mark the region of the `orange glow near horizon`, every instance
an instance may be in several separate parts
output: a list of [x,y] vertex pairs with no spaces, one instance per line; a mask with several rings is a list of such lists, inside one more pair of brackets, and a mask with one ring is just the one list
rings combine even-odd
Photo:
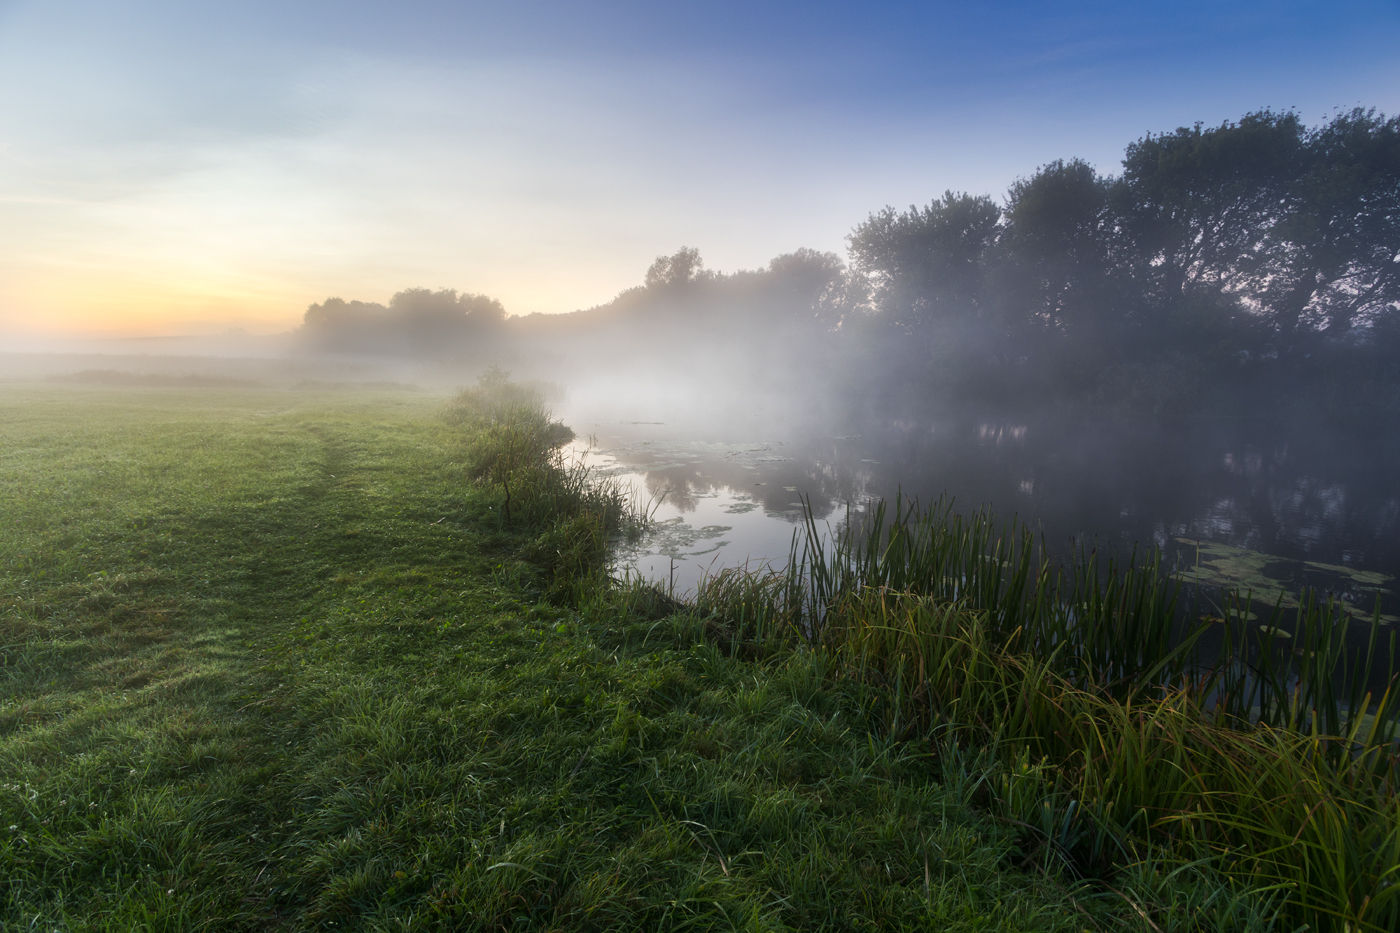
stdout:
[[[1205,5],[1187,15],[1165,5],[1140,23],[1141,10],[1069,16],[1049,7],[1010,32],[995,26],[1004,14],[963,3],[868,19],[842,10],[767,11],[753,28],[730,30],[714,12],[663,4],[647,17],[559,4],[552,14],[446,3],[432,15],[352,2],[332,29],[318,8],[102,3],[0,2],[0,337],[117,337],[284,332],[298,326],[307,305],[334,296],[382,303],[405,287],[450,288],[497,298],[509,314],[558,313],[595,306],[640,283],[653,259],[690,245],[718,272],[756,268],[801,247],[844,253],[846,233],[883,205],[923,204],[946,189],[994,195],[1051,160],[1077,157],[1112,173],[1127,143],[1146,131],[1232,119],[1261,106],[1293,107],[1311,120],[1345,100],[1399,110],[1400,66],[1389,52],[1400,29],[1400,14],[1371,22],[1266,8],[1234,20]],[[1309,67],[1250,24],[1290,22]],[[928,56],[925,35],[964,35],[947,56]],[[793,31],[793,16],[828,33]],[[1088,48],[1105,54],[1102,62],[1079,61]]]
[[[394,279],[391,285],[360,279],[329,285],[275,282],[253,274],[241,279],[231,275],[201,276],[179,270],[133,268],[72,268],[39,272],[17,280],[12,277],[0,287],[0,340],[5,336],[44,338],[113,338],[220,334],[237,329],[257,336],[283,333],[299,327],[307,305],[333,297],[387,303],[393,293],[409,287],[451,288],[487,294],[502,301],[510,314],[559,313],[606,301],[631,282],[618,285],[595,279],[576,289],[564,281],[541,281],[539,276],[517,288],[462,287],[462,283]],[[586,305],[579,305],[579,292],[596,296]]]
[[162,276],[158,282],[140,270],[66,270],[8,284],[0,298],[0,332],[35,337],[124,337],[211,334],[239,328],[255,334],[278,333],[298,326],[306,305],[291,296],[233,281],[201,282],[193,277]]

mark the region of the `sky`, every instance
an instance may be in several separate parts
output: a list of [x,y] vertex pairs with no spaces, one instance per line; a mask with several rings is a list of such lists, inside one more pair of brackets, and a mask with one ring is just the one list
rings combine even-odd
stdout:
[[713,270],[756,268],[801,246],[844,253],[846,235],[877,209],[927,203],[948,189],[1002,197],[1010,184],[1053,159],[1079,157],[1114,173],[1129,141],[1192,123],[1216,124],[1262,108],[1294,109],[1311,125],[1357,105],[1400,113],[1400,2],[1063,2],[1051,3],[597,2],[530,0],[507,2],[124,2],[0,0],[0,337],[276,333],[297,327],[308,304],[331,296],[381,302],[405,287],[448,287],[499,298],[511,314],[566,312],[603,303],[640,281],[656,256],[694,245]]

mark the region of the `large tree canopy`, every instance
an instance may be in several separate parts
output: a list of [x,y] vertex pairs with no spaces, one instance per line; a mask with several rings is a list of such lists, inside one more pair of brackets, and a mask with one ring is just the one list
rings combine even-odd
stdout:
[[983,309],[984,259],[997,234],[1001,211],[989,197],[948,192],[922,209],[914,205],[904,214],[887,207],[856,228],[847,240],[855,267],[873,279],[876,301],[881,311],[899,323],[913,327],[939,323],[963,322],[977,317]]
[[1228,343],[1241,353],[1298,355],[1319,343],[1379,332],[1400,308],[1400,120],[1357,108],[1309,130],[1294,113],[1257,112],[1213,128],[1200,125],[1145,137],[1127,146],[1120,176],[1103,176],[1082,160],[1054,161],[1009,188],[1003,209],[985,197],[948,193],[928,206],[901,213],[887,207],[856,227],[848,239],[854,266],[872,280],[878,314],[905,329],[936,331],[950,323],[975,321],[1019,345],[1058,339],[1153,352],[1192,342]]
[[1015,182],[1007,194],[1003,228],[999,236],[1000,253],[995,262],[1000,307],[1008,318],[1018,318],[1035,331],[1061,332],[1106,327],[1114,309],[1112,302],[1120,296],[1115,289],[1115,246],[1118,242],[1109,208],[1110,183],[1083,160],[1056,161],[1041,168],[1033,177]]
[[1282,220],[1272,232],[1270,256],[1256,285],[1263,301],[1273,310],[1280,331],[1290,336],[1300,327],[1321,328],[1328,337],[1343,337],[1358,323],[1372,324],[1400,304],[1400,118],[1386,119],[1371,110],[1355,109],[1308,134],[1302,168],[1292,181]]

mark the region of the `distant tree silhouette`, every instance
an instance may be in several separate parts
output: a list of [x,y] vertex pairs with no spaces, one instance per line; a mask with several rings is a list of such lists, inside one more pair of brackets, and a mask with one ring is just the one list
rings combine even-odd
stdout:
[[789,323],[814,325],[822,329],[836,328],[850,312],[853,297],[851,277],[843,260],[835,253],[800,248],[794,252],[780,255],[771,260],[764,275],[766,289],[769,293],[774,316]]
[[484,295],[460,294],[450,289],[410,288],[395,294],[388,305],[331,298],[309,307],[304,317],[302,333],[315,349],[337,352],[409,355],[439,355],[445,352],[459,352],[493,340],[500,334],[507,313],[500,302]]
[[1195,289],[1235,291],[1261,260],[1267,232],[1277,224],[1279,207],[1301,162],[1303,126],[1294,114],[1276,114],[1265,111],[1213,128],[1180,128],[1172,133],[1146,137],[1129,145],[1114,196],[1124,235],[1137,253],[1136,275],[1160,302],[1167,303]]
[[1010,186],[1003,209],[987,198],[948,192],[939,200],[901,213],[887,207],[856,227],[848,238],[854,266],[871,280],[877,312],[885,322],[941,339],[954,332],[970,346],[1000,344],[1002,357],[1073,352],[1084,364],[1098,358],[1156,358],[1173,351],[1216,361],[1281,354],[1288,356],[1356,337],[1373,341],[1380,323],[1400,313],[1400,120],[1357,108],[1309,131],[1295,114],[1260,111],[1212,128],[1197,125],[1141,138],[1127,146],[1121,176],[1103,176],[1082,160],[1057,160]]
[[1277,385],[1306,386],[1308,373],[1368,372],[1381,382],[1400,378],[1400,119],[1357,108],[1309,129],[1296,114],[1263,110],[1209,128],[1201,124],[1143,137],[1127,145],[1119,175],[1103,174],[1082,159],[1056,159],[1010,185],[1003,200],[949,191],[926,205],[877,211],[850,231],[848,258],[804,248],[777,256],[761,268],[723,274],[707,269],[698,249],[688,246],[655,258],[639,284],[592,310],[507,321],[500,303],[486,296],[412,287],[383,305],[332,298],[308,308],[302,332],[312,346],[331,351],[428,355],[475,352],[499,347],[558,360],[631,361],[667,372],[687,365],[777,383],[799,377],[778,361],[802,360],[813,379],[866,396],[866,411],[893,411],[938,393],[1011,397],[1143,398],[1163,412],[1182,399],[1204,397],[1213,378],[1221,398],[1244,380],[1277,376]]
[[1139,254],[1135,275],[1158,307],[1169,313],[1178,299],[1205,296],[1264,327],[1274,350],[1288,354],[1347,337],[1357,322],[1371,323],[1395,311],[1400,294],[1400,122],[1357,108],[1309,131],[1294,114],[1262,111],[1211,129],[1190,128],[1141,140],[1129,146],[1114,197],[1125,235]]
[[684,246],[671,256],[658,256],[646,273],[644,285],[648,288],[677,288],[702,282],[714,277],[706,271],[698,249]]

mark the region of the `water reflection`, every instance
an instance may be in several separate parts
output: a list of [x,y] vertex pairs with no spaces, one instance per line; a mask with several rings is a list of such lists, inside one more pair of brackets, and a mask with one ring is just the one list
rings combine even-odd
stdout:
[[658,534],[622,558],[645,575],[691,589],[707,569],[785,558],[806,498],[822,521],[840,522],[848,504],[903,493],[926,502],[946,493],[965,511],[984,505],[1033,523],[1051,548],[1067,554],[1075,538],[1124,554],[1139,546],[1158,546],[1176,566],[1205,583],[1229,582],[1256,588],[1314,586],[1340,595],[1369,611],[1379,590],[1388,616],[1398,615],[1392,578],[1400,571],[1400,459],[1394,439],[1330,433],[1325,426],[1285,430],[1265,424],[1202,424],[1172,427],[1104,421],[983,417],[862,425],[859,435],[790,426],[730,437],[712,425],[596,421],[573,411],[571,423],[596,437],[595,461],[609,472],[630,477],[645,495],[660,499]]

